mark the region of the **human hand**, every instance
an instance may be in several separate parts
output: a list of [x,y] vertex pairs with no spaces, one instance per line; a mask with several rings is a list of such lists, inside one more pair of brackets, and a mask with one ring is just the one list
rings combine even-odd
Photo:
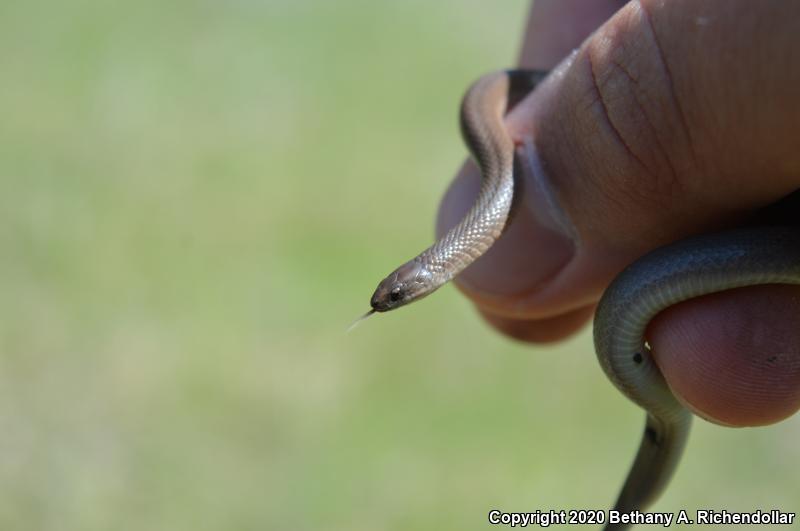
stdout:
[[[564,338],[585,324],[606,286],[624,267],[646,252],[684,237],[747,222],[756,211],[800,188],[800,108],[797,98],[800,81],[800,38],[794,22],[800,17],[800,4],[779,1],[715,0],[644,0],[638,2],[563,0],[537,0],[532,10],[520,60],[521,67],[546,69],[561,64],[545,83],[511,112],[505,121],[523,162],[522,195],[504,235],[489,251],[455,280],[489,323],[505,334],[525,341],[546,342]],[[650,323],[648,335],[655,359],[676,395],[694,412],[714,422],[734,426],[764,425],[786,418],[800,408],[800,287],[762,285],[702,297],[668,308]],[[440,209],[438,234],[458,222],[476,196],[480,177],[474,165],[467,163],[447,192]],[[569,52],[594,31],[573,55]]]

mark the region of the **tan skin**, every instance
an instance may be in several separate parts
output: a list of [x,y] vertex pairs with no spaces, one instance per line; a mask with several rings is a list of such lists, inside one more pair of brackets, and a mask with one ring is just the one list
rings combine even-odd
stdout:
[[[519,63],[520,67],[548,69],[560,64],[557,75],[519,105],[507,118],[508,130],[520,145],[530,141],[537,147],[539,170],[525,169],[525,180],[545,179],[563,213],[554,211],[540,219],[541,205],[523,205],[496,246],[455,281],[494,328],[519,340],[542,343],[563,339],[586,325],[604,288],[623,267],[647,251],[683,237],[747,222],[754,212],[800,188],[800,110],[796,89],[800,84],[800,40],[795,21],[800,19],[800,3],[780,0],[684,0],[625,2],[606,0],[537,0],[531,11]],[[734,426],[766,425],[784,419],[800,409],[800,290],[796,286],[749,287],[700,298],[668,309],[653,320],[647,332],[656,360],[676,395],[698,414],[717,423]],[[466,164],[442,201],[438,233],[461,217],[473,200],[480,178],[474,166]],[[565,221],[572,231],[552,230],[550,218]]]

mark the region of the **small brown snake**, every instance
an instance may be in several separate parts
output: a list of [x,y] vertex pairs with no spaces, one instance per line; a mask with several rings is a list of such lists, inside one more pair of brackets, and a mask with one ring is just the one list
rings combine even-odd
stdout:
[[[600,301],[594,320],[595,350],[604,371],[617,388],[647,412],[645,427],[639,450],[614,507],[618,512],[643,511],[657,499],[670,480],[679,461],[689,433],[692,416],[672,394],[646,345],[644,334],[649,321],[665,308],[694,297],[738,287],[762,284],[800,284],[800,229],[784,227],[757,227],[686,239],[658,249],[634,262],[611,283]],[[510,70],[487,74],[474,83],[464,97],[461,108],[461,127],[466,144],[481,169],[483,179],[479,196],[463,220],[433,245],[395,270],[380,283],[371,299],[371,313],[392,310],[424,297],[452,279],[486,251],[502,233],[507,221],[514,191],[513,161],[514,145],[503,124],[505,109],[532,90],[547,74],[539,71]],[[627,529],[629,524],[609,524],[604,529]]]

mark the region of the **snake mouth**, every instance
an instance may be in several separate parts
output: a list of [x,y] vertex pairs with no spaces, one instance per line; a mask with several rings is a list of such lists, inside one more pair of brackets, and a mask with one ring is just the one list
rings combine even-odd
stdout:
[[380,290],[376,290],[376,292],[371,299],[370,302],[371,310],[369,311],[373,313],[378,312],[385,312],[391,309],[391,306],[386,302],[385,297],[381,296]]
[[396,300],[389,298],[391,296],[379,296],[381,295],[375,297],[370,301],[371,309],[370,311],[374,313],[383,313],[388,312],[397,308],[403,305],[403,301]]

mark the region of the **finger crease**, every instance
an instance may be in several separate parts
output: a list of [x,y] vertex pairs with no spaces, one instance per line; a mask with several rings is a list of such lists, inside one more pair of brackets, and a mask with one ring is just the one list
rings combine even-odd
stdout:
[[651,15],[647,7],[639,0],[636,1],[640,10],[648,32],[654,44],[659,60],[660,64],[663,69],[666,80],[666,85],[668,89],[668,94],[677,112],[676,113],[679,120],[691,154],[694,166],[696,167],[698,159],[693,138],[683,109],[675,91],[674,80],[671,70],[665,56],[663,48],[657,36]]
[[639,109],[639,113],[650,130],[651,134],[650,136],[657,145],[660,153],[662,154],[664,161],[668,167],[671,175],[673,184],[679,183],[677,172],[669,154],[663,144],[656,128],[650,119],[645,107],[639,99],[640,90],[638,90],[638,81],[622,63],[612,59],[612,64],[622,72],[627,78],[632,86],[636,87],[637,89],[633,91],[634,96],[634,100]]
[[620,144],[632,159],[633,159],[643,168],[646,173],[651,173],[648,167],[627,142],[624,137],[614,123],[611,117],[608,107],[606,103],[604,94],[598,83],[595,70],[595,61],[591,54],[587,54],[587,58],[589,63],[589,67],[592,87],[602,112],[603,117]]

